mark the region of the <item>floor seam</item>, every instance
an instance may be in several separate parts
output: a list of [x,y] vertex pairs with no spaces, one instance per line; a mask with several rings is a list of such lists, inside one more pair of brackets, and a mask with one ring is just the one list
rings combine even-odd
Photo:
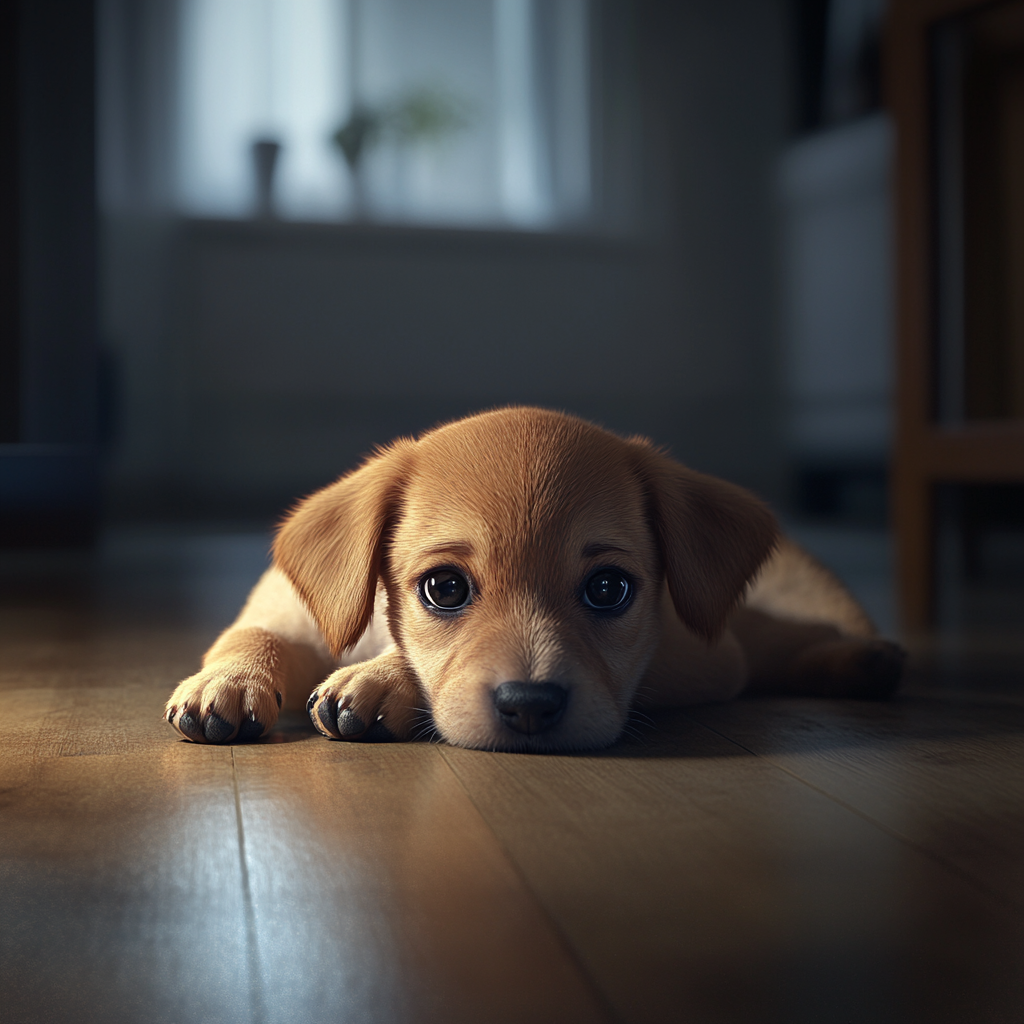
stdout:
[[250,973],[250,990],[252,1019],[255,1024],[263,1024],[267,1021],[262,990],[263,978],[260,962],[254,904],[247,861],[246,844],[235,753],[235,747],[231,747],[231,765],[238,843],[246,934],[247,965]]
[[689,720],[763,761],[828,799],[939,866],[994,902],[1005,911],[1010,911],[1016,918],[1024,914],[1024,908],[1002,894],[986,886],[968,872],[902,833],[821,786],[814,783],[767,755],[761,754],[725,733],[687,714]]
[[622,1018],[605,994],[600,988],[567,935],[551,914],[527,878],[513,854],[497,833],[465,784],[459,773],[446,756],[441,745],[438,745],[438,753],[510,865],[511,869],[530,895],[542,916],[571,962],[576,968],[601,1007],[611,1021],[622,1022]]

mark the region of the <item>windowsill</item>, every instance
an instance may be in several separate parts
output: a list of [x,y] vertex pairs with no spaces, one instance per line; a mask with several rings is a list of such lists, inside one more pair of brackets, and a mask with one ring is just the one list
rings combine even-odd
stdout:
[[[639,257],[661,255],[669,248],[666,240],[653,238],[638,231],[629,232],[582,226],[548,229],[493,225],[480,226],[442,225],[389,221],[325,221],[267,218],[239,218],[192,215],[172,215],[169,220],[189,238],[245,244],[273,244],[324,245],[343,248],[427,250],[470,250],[482,252],[493,250]],[[115,220],[134,220],[138,215],[113,212],[107,215]]]

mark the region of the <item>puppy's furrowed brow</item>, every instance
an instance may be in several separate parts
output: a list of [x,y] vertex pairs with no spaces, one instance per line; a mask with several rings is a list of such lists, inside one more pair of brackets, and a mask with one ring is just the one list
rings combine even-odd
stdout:
[[584,546],[581,552],[581,558],[585,559],[610,554],[615,554],[630,555],[629,551],[621,547],[612,544],[599,542],[593,542]]
[[469,558],[473,556],[474,551],[473,546],[469,542],[457,540],[442,542],[427,549],[421,552],[422,556],[431,556],[450,555],[465,558]]

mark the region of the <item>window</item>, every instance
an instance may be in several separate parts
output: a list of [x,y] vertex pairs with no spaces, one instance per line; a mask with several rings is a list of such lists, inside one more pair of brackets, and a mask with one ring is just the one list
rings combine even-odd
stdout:
[[[273,162],[273,211],[281,217],[549,227],[586,220],[591,210],[590,49],[589,0],[177,0],[171,44],[160,57],[168,69],[166,161],[170,164],[165,201],[190,214],[248,217],[259,204],[253,144],[261,140],[263,157]],[[107,51],[121,51],[121,67],[132,71],[130,27],[106,25]],[[107,21],[123,19],[132,7],[128,0],[106,0]],[[106,76],[113,109],[119,106],[116,68]],[[166,8],[150,0],[147,6],[167,24]],[[135,25],[135,36],[154,36],[154,29]],[[335,140],[342,128],[347,150]],[[155,65],[151,38],[147,59]]]

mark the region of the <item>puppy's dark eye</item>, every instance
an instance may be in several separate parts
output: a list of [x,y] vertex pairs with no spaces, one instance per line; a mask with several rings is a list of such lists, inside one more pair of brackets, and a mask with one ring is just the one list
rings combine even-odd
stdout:
[[583,598],[585,604],[598,610],[610,610],[624,608],[630,599],[632,590],[630,582],[622,572],[614,569],[601,569],[594,573],[587,581],[584,589]]
[[470,603],[471,589],[467,579],[462,573],[452,569],[432,570],[421,579],[420,590],[423,601],[430,607],[445,611],[459,610]]

